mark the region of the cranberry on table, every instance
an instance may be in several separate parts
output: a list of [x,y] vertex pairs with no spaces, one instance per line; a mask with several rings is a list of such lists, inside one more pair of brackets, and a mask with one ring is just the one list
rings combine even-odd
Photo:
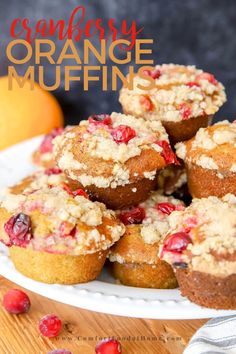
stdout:
[[182,253],[185,249],[186,250],[189,244],[193,242],[192,241],[188,233],[184,232],[177,232],[167,237],[167,238],[164,243],[163,247],[163,251],[178,253]]
[[124,143],[126,144],[132,139],[136,136],[136,134],[135,130],[128,126],[124,125],[119,125],[119,126],[113,129],[111,133],[113,138],[116,143]]
[[18,289],[11,289],[4,295],[3,300],[3,305],[6,310],[7,311],[11,314],[20,314],[25,313],[29,311],[31,305],[30,300],[27,294],[22,291]]
[[16,245],[17,246],[23,247],[27,245],[30,241],[32,237],[31,222],[31,220],[29,216],[23,213],[19,213],[19,214],[14,215],[5,223],[4,228],[5,232],[6,232],[10,239],[8,246]]
[[141,224],[143,220],[145,217],[145,210],[141,207],[133,207],[132,209],[125,211],[121,212],[119,216],[120,220],[126,225],[133,224]]
[[50,338],[58,336],[61,331],[62,327],[62,322],[56,315],[50,314],[45,316],[39,321],[39,329],[42,335],[46,337]]
[[108,338],[108,339],[103,340],[96,345],[95,352],[97,354],[121,354],[122,352],[122,350],[120,342],[114,339],[112,339]]

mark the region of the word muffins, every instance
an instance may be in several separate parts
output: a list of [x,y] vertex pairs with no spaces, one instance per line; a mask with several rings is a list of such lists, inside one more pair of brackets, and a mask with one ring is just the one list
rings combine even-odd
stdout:
[[161,259],[169,263],[174,267],[176,275],[182,294],[194,302],[201,305],[213,308],[232,309],[236,309],[236,197],[231,194],[227,194],[222,200],[215,197],[211,197],[193,200],[192,204],[183,211],[176,211],[171,214],[169,218],[170,230],[167,236],[164,240],[159,253]]
[[[134,81],[134,90],[123,87],[120,92],[120,102],[125,113],[129,114],[149,120],[161,120],[169,136],[171,143],[175,143],[179,141],[187,140],[194,136],[199,128],[207,126],[215,113],[216,113],[226,100],[226,97],[223,85],[217,81],[213,75],[202,71],[192,66],[188,66],[169,64],[157,65],[153,71],[145,71],[142,77],[137,75]],[[145,85],[145,75],[152,77],[155,81],[155,88],[145,91],[138,88],[140,84]]]
[[87,120],[82,122],[67,132],[54,139],[54,149],[55,159],[59,168],[78,186],[84,188],[91,197],[104,203],[109,207],[115,209],[119,209],[137,204],[146,199],[151,190],[155,190],[157,182],[156,180],[158,171],[170,164],[179,164],[174,153],[171,149],[167,134],[160,121],[146,121],[143,119],[117,113],[113,113],[110,115],[99,115],[92,116]]
[[0,205],[0,219],[1,241],[9,248],[11,258],[16,268],[25,275],[33,279],[47,283],[71,284],[85,282],[95,279],[100,273],[110,248],[123,234],[125,230],[123,225],[116,217],[114,212],[109,210],[101,203],[91,202],[83,190],[77,190],[73,192],[60,185],[56,186],[46,186],[34,191],[29,192],[30,188],[19,194],[8,192]]
[[212,195],[221,197],[229,193],[236,194],[236,122],[231,123],[227,121],[223,121],[206,128],[201,128],[197,133],[195,137],[186,142],[178,143],[176,146],[176,153],[185,163],[187,171],[187,177],[189,190],[191,195],[198,198],[205,197]]
[[111,249],[109,255],[109,259],[112,265],[112,270],[115,278],[119,280],[125,285],[149,288],[161,288],[165,289],[177,287],[177,282],[172,268],[166,262],[161,260],[158,256],[158,252],[161,241],[169,230],[168,216],[175,210],[181,210],[185,208],[182,202],[172,197],[166,197],[157,192],[153,192],[148,200],[136,207],[120,211],[118,213],[120,219],[126,226],[126,231],[124,235]]

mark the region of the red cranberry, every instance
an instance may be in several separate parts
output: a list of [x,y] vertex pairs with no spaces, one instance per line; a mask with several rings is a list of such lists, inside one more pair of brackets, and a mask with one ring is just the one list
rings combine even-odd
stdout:
[[197,75],[196,79],[199,80],[206,80],[215,85],[219,82],[215,79],[214,75],[206,72],[205,72],[203,73],[202,73],[198,75]]
[[47,134],[44,138],[44,139],[41,144],[39,149],[42,154],[45,153],[51,153],[53,149],[53,145],[52,142],[54,138],[63,133],[64,129],[62,128],[54,128],[51,133]]
[[69,185],[63,182],[62,184],[62,188],[71,196],[75,197],[78,196],[82,196],[88,199],[89,199],[88,195],[84,190],[80,189],[74,191],[70,190],[72,189],[68,186]]
[[48,354],[72,354],[72,352],[68,350],[64,349],[59,349],[55,350],[48,352]]
[[42,318],[41,319],[39,322],[39,329],[42,335],[50,338],[58,336],[60,332],[62,327],[62,323],[60,319],[55,315],[51,314],[53,315],[47,315]]
[[152,101],[149,96],[145,95],[141,95],[143,96],[140,96],[140,104],[144,107],[142,108],[146,109],[144,110],[149,112],[154,110],[154,105]]
[[176,210],[176,206],[174,204],[167,202],[161,202],[163,203],[158,203],[156,207],[158,211],[159,211],[165,214],[169,215],[174,211]]
[[49,176],[53,175],[57,175],[62,173],[62,170],[59,168],[55,167],[53,168],[49,168],[45,170],[45,174]]
[[31,304],[28,295],[22,291],[18,289],[11,289],[4,295],[3,300],[3,305],[4,307],[9,313],[14,314],[20,314],[28,312]]
[[170,144],[167,141],[163,140],[162,141],[158,141],[157,144],[163,149],[161,153],[161,155],[164,159],[167,164],[171,164],[180,165],[180,163],[177,158],[175,154],[171,148]]
[[191,82],[186,83],[186,86],[191,87],[189,88],[194,87],[200,87],[199,83],[193,81]]
[[192,113],[192,110],[190,106],[185,103],[183,103],[179,105],[179,110],[182,116],[183,120],[186,120],[190,118]]
[[110,125],[112,123],[112,119],[111,119],[110,115],[106,114],[102,114],[98,115],[93,115],[88,118],[89,123],[101,123],[106,125]]
[[116,143],[124,143],[126,144],[132,139],[136,136],[136,134],[135,130],[128,126],[124,125],[119,125],[119,126],[114,129],[113,129],[111,133],[113,138]]
[[153,69],[155,70],[150,71],[152,70],[144,70],[143,72],[146,76],[150,76],[154,79],[158,79],[161,75],[161,71],[158,69]]
[[5,231],[8,235],[10,239],[10,245],[14,245],[24,247],[29,243],[32,237],[31,226],[31,221],[29,216],[23,213],[19,213],[19,214],[13,216],[5,223],[4,228]]
[[192,243],[191,239],[188,233],[182,232],[177,232],[167,237],[167,238],[164,243],[163,247],[163,251],[178,253],[181,253],[188,248],[186,247],[191,243]]
[[141,207],[135,207],[131,209],[130,210],[121,212],[119,216],[120,220],[126,225],[133,224],[141,224],[143,220],[145,217],[145,210]]
[[122,352],[122,350],[120,342],[114,339],[110,338],[103,340],[96,345],[95,352],[97,354],[121,354]]

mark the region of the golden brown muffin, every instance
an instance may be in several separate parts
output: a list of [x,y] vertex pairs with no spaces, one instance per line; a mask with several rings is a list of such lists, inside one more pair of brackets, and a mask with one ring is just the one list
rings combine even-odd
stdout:
[[55,128],[48,134],[44,137],[38,149],[33,153],[32,157],[32,161],[34,165],[45,168],[50,168],[55,166],[55,163],[52,151],[53,151],[53,147],[52,142],[55,137],[63,133],[64,129],[62,128]]
[[161,261],[158,256],[158,252],[161,239],[165,236],[169,229],[168,218],[171,213],[175,210],[183,209],[184,207],[182,202],[171,197],[162,196],[159,192],[153,192],[148,200],[136,207],[118,212],[120,219],[126,226],[126,231],[124,235],[111,249],[109,255],[109,259],[111,263],[114,276],[117,279],[123,284],[131,286],[147,288],[160,288],[165,289],[177,287],[177,282],[172,269],[165,261]]
[[226,101],[226,97],[223,85],[216,80],[212,74],[204,72],[192,66],[188,66],[171,64],[164,64],[155,66],[153,71],[148,70],[144,71],[145,76],[151,77],[155,82],[155,87],[150,90],[143,90],[137,85],[147,86],[147,81],[143,78],[137,75],[134,79],[134,90],[129,90],[126,86],[121,89],[119,99],[125,113],[129,114],[149,120],[161,120],[169,136],[170,141],[173,145],[177,142],[187,140],[194,136],[200,127],[206,127],[211,121],[213,116]]
[[202,306],[218,309],[236,309],[236,198],[233,194],[228,194],[221,199],[212,196],[207,198],[198,199],[194,199],[191,205],[182,211],[175,211],[169,216],[170,231],[162,243],[159,254],[161,259],[166,261],[174,267],[182,295],[187,296],[189,300]]
[[228,193],[236,194],[236,122],[231,123],[227,121],[223,121],[207,128],[202,128],[197,132],[196,136],[187,142],[179,143],[176,146],[176,152],[179,158],[184,160],[186,167],[189,191],[192,197],[200,198],[212,195],[221,197]]
[[114,212],[106,209],[103,204],[96,202],[91,202],[83,190],[64,190],[64,186],[46,186],[34,191],[30,188],[24,189],[22,194],[6,193],[0,205],[0,225],[1,241],[10,248],[10,256],[16,268],[25,275],[36,280],[48,283],[73,284],[93,280],[99,275],[104,263],[109,249],[120,237],[124,232],[124,226],[116,217]]
[[157,172],[169,164],[178,162],[169,144],[167,134],[159,121],[150,122],[121,114],[117,113],[113,113],[110,115],[91,116],[87,121],[80,122],[80,125],[54,139],[54,150],[55,158],[59,168],[72,180],[77,183],[79,187],[83,186],[87,192],[97,200],[104,203],[109,207],[113,209],[118,209],[134,205],[146,199],[149,192],[156,188],[156,180]]

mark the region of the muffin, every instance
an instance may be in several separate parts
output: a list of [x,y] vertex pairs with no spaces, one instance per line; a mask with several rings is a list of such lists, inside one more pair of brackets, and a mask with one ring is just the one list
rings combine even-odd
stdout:
[[153,192],[148,200],[135,207],[129,209],[123,210],[118,213],[121,221],[126,225],[126,231],[124,235],[111,249],[109,255],[113,276],[123,284],[136,287],[151,288],[160,288],[165,289],[177,287],[177,282],[172,269],[166,262],[159,259],[158,252],[161,239],[166,235],[169,230],[168,218],[172,211],[185,209],[182,202],[171,197],[162,196],[159,192]]
[[217,81],[213,75],[191,66],[178,65],[172,64],[165,64],[161,65],[157,65],[153,71],[148,70],[144,71],[145,76],[150,76],[155,82],[155,88],[148,90],[142,90],[139,86],[143,87],[147,86],[147,80],[142,77],[137,75],[134,79],[134,89],[130,90],[124,86],[121,90],[119,99],[125,113],[129,114],[149,120],[161,120],[169,136],[170,141],[172,144],[189,139],[194,136],[200,127],[206,127],[210,122],[213,116],[226,101],[226,97],[223,85]]
[[236,121],[232,123],[227,121],[223,121],[206,128],[201,128],[197,133],[195,137],[186,142],[178,143],[176,146],[176,152],[179,158],[183,159],[186,165],[188,184],[189,190],[192,197],[199,198],[207,197],[211,195],[221,197],[227,194],[227,193],[236,194]]
[[52,142],[55,137],[61,134],[65,130],[62,128],[55,128],[48,134],[44,137],[38,149],[33,153],[32,157],[32,161],[34,165],[41,167],[47,168],[54,167],[55,163],[52,152],[53,148]]
[[169,144],[168,137],[160,121],[146,121],[141,118],[137,119],[132,116],[125,115],[118,113],[113,113],[110,115],[98,115],[92,116],[87,120],[82,122],[77,126],[54,139],[54,154],[58,167],[71,179],[71,183],[77,183],[77,187],[83,187],[91,195],[93,199],[104,203],[109,207],[113,209],[119,209],[137,204],[146,199],[150,191],[156,188],[157,180],[157,172],[169,164],[178,164],[176,157]]
[[216,309],[236,309],[236,196],[229,194],[220,199],[213,196],[206,198],[198,199],[194,199],[191,205],[182,211],[176,211],[171,214],[169,218],[170,230],[160,249],[160,258],[171,264],[174,268],[182,295],[187,297],[191,301],[200,305]]
[[1,241],[9,248],[10,256],[17,270],[29,278],[46,283],[73,284],[91,281],[99,275],[111,246],[122,236],[125,230],[124,226],[117,218],[114,212],[106,209],[103,204],[90,201],[83,190],[78,190],[72,194],[67,192],[60,186],[46,186],[27,194],[16,194],[9,192],[5,194],[0,205],[0,221]]

